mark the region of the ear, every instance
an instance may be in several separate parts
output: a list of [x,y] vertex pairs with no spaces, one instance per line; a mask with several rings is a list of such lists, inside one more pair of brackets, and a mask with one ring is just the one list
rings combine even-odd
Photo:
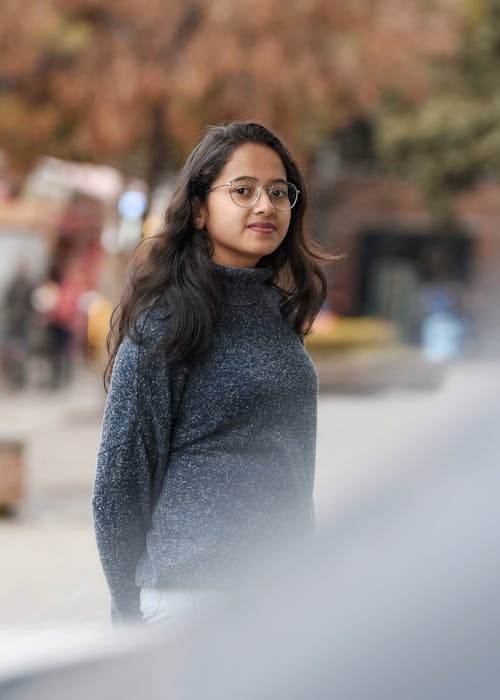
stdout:
[[200,230],[205,227],[206,215],[205,208],[198,199],[192,201],[192,207],[193,219],[195,228]]

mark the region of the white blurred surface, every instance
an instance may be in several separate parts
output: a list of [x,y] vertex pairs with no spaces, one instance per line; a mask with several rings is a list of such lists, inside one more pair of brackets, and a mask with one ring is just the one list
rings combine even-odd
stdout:
[[[58,393],[30,392],[23,394],[0,395],[0,423],[4,431],[15,430],[26,437],[29,487],[27,499],[16,518],[0,518],[1,573],[0,578],[0,631],[46,628],[53,626],[107,623],[109,616],[108,594],[95,547],[90,510],[90,497],[104,395],[99,378],[82,372],[73,386]],[[452,367],[441,389],[429,392],[401,390],[366,396],[320,395],[316,497],[318,527],[322,529],[334,518],[352,510],[356,512],[375,494],[397,488],[413,489],[420,479],[426,479],[446,458],[456,423],[461,431],[467,430],[467,416],[496,409],[500,392],[500,375],[497,362],[470,363],[458,363]],[[482,448],[470,434],[470,459]]]

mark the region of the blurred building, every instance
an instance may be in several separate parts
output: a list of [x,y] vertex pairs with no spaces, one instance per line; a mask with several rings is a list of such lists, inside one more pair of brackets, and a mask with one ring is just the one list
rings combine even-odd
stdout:
[[447,218],[438,219],[415,185],[411,181],[381,173],[374,160],[358,158],[352,152],[341,158],[333,150],[323,158],[313,188],[314,227],[326,249],[342,256],[331,267],[328,304],[337,314],[348,316],[371,316],[388,319],[396,324],[405,340],[416,345],[420,342],[422,323],[425,315],[440,305],[451,311],[463,321],[469,348],[482,351],[498,346],[497,330],[492,323],[500,297],[497,268],[500,261],[500,186],[487,181],[454,196],[449,205]]
[[[16,193],[7,193],[0,203],[0,332],[6,333],[8,310],[7,289],[21,266],[33,288],[43,290],[49,285],[58,290],[56,297],[64,308],[59,314],[71,331],[73,352],[77,355],[100,351],[103,344],[104,331],[100,332],[96,350],[96,318],[101,326],[106,325],[109,319],[109,304],[106,299],[121,284],[120,273],[123,268],[123,261],[116,261],[103,244],[104,231],[118,230],[119,216],[117,204],[124,187],[123,177],[118,171],[107,166],[74,163],[47,157],[40,160],[24,182],[22,190]],[[37,324],[44,328],[50,324],[50,314],[54,315],[57,309],[38,308],[37,299],[33,296]],[[41,339],[30,343],[31,351],[46,352],[47,342]],[[102,308],[106,308],[106,320],[102,318]],[[39,332],[28,334],[38,338]]]
[[89,278],[89,283],[95,283],[98,273],[99,259],[102,251],[100,239],[105,222],[116,215],[116,203],[123,187],[122,177],[115,169],[104,166],[71,163],[48,157],[41,159],[26,180],[23,190],[16,198],[4,198],[0,205],[0,245],[2,249],[0,268],[0,293],[7,283],[12,270],[22,261],[27,264],[34,276],[41,277],[49,271],[56,268],[61,275],[70,263],[75,262]]

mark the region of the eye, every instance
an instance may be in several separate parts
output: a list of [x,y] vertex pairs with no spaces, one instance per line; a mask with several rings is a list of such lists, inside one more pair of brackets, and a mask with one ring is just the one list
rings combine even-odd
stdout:
[[270,192],[270,196],[276,199],[281,199],[288,198],[288,188],[284,186],[274,186],[271,190]]
[[240,196],[247,196],[251,195],[253,190],[249,187],[247,186],[242,185],[235,187],[233,190],[234,193]]

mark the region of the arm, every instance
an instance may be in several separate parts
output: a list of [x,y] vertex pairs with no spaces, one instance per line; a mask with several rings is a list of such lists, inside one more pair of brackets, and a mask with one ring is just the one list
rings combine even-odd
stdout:
[[161,356],[149,352],[148,344],[138,346],[127,337],[120,347],[116,357],[104,414],[93,496],[94,522],[98,549],[112,599],[112,615],[114,620],[140,618],[139,601],[139,589],[135,583],[136,566],[144,549],[152,510],[159,482],[167,466],[172,422],[172,401],[178,379]]

